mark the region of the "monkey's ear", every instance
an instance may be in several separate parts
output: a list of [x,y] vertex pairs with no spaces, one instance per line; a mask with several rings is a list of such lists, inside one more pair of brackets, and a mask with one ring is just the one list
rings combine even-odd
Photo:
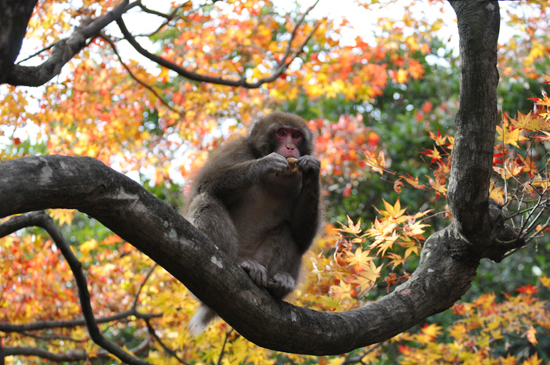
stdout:
[[274,137],[274,130],[277,128],[278,124],[274,121],[270,119],[270,115],[264,117],[259,119],[253,126],[248,139],[250,145],[256,157],[261,157],[266,156],[270,153],[274,151],[274,146],[275,142]]

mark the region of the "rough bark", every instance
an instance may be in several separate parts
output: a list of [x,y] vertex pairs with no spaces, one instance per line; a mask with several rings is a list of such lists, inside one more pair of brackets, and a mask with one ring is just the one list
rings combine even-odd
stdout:
[[497,59],[497,43],[500,22],[499,7],[496,1],[450,1],[457,15],[460,38],[460,108],[455,120],[456,127],[452,166],[448,192],[448,198],[453,216],[457,222],[456,227],[460,233],[473,244],[485,241],[490,236],[493,225],[490,221],[489,208],[489,187],[492,168],[495,130],[498,119],[496,92],[498,82]]
[[122,2],[104,15],[83,24],[76,28],[70,37],[66,39],[62,39],[53,46],[51,54],[49,58],[41,64],[37,66],[29,66],[13,65],[13,60],[9,67],[10,71],[5,75],[4,79],[0,79],[0,83],[5,82],[14,85],[39,86],[44,84],[60,73],[63,66],[86,46],[86,41],[91,38],[95,37],[102,29],[115,20],[126,10],[129,0],[122,0]]
[[47,208],[70,208],[77,209],[95,218],[152,258],[188,287],[196,295],[215,310],[244,336],[261,346],[281,351],[321,355],[344,353],[360,347],[385,340],[409,328],[433,314],[448,308],[465,292],[474,276],[478,260],[475,255],[470,256],[461,239],[453,236],[449,228],[430,237],[423,251],[421,265],[411,280],[380,300],[356,310],[340,313],[325,313],[297,307],[274,299],[264,290],[256,286],[240,268],[174,210],[156,198],[135,182],[94,159],[82,157],[42,156],[17,159],[0,164],[0,217]]
[[11,72],[15,61],[20,51],[23,39],[26,33],[26,28],[37,0],[0,0],[0,80],[0,84],[4,83]]
[[154,197],[135,182],[90,158],[47,156],[23,158],[0,164],[0,217],[47,208],[74,208],[94,217],[161,265],[244,336],[260,346],[282,351],[318,355],[338,354],[388,339],[422,321],[429,316],[447,309],[467,291],[473,278],[480,259],[484,257],[498,258],[509,248],[497,244],[494,239],[509,234],[510,230],[503,226],[500,208],[488,201],[488,180],[492,169],[491,160],[496,118],[496,38],[498,34],[498,1],[452,1],[457,13],[461,45],[462,75],[461,108],[456,120],[457,128],[449,195],[449,199],[455,220],[449,227],[430,236],[422,252],[420,265],[410,280],[382,299],[358,309],[342,313],[325,313],[297,307],[274,299],[264,290],[256,286],[241,269],[175,211]]

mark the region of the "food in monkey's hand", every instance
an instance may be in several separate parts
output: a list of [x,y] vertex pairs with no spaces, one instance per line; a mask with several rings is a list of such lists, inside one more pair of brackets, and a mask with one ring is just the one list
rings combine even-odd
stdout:
[[291,172],[295,172],[299,171],[297,164],[298,160],[297,158],[292,157],[288,157],[287,160],[290,166],[290,170]]

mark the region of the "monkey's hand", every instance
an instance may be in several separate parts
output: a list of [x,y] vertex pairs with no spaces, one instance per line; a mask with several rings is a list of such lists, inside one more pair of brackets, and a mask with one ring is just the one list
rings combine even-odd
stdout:
[[303,174],[308,176],[315,177],[319,177],[321,164],[319,160],[309,155],[304,155],[298,159],[297,165],[299,170],[303,172]]
[[289,167],[289,163],[285,157],[275,152],[273,152],[268,155],[258,160],[258,163],[260,163],[264,170],[265,174],[270,173],[286,172]]
[[290,274],[283,272],[277,272],[273,277],[269,279],[267,287],[268,291],[276,298],[282,298],[295,289],[296,283],[294,279]]
[[267,287],[267,279],[268,275],[265,267],[254,260],[250,259],[244,259],[239,265],[250,277],[255,284],[262,287]]

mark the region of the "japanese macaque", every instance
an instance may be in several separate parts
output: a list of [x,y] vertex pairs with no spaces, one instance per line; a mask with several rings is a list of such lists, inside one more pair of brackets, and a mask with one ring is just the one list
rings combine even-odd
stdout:
[[[266,288],[273,297],[282,298],[294,290],[300,271],[302,256],[310,247],[319,229],[321,218],[320,177],[320,161],[311,156],[313,148],[313,135],[304,120],[296,115],[276,112],[257,120],[248,136],[235,139],[219,149],[199,172],[192,185],[189,203],[183,215],[193,224],[203,232],[241,267],[258,286]],[[203,331],[216,314],[204,304],[189,323],[189,331],[195,335]]]

